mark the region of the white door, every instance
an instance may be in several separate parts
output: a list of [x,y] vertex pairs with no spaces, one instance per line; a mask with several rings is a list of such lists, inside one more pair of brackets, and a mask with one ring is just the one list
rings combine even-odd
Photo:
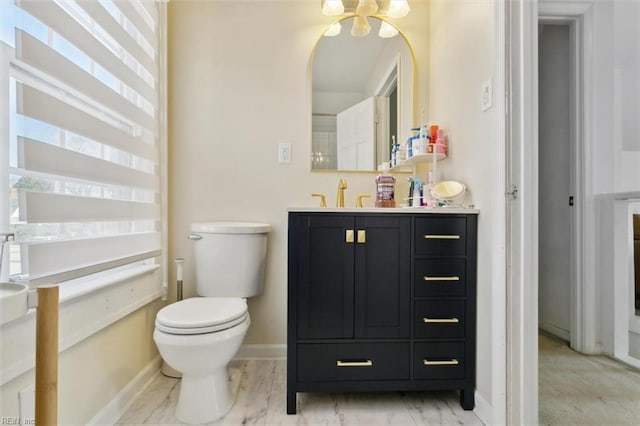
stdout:
[[376,129],[375,122],[375,97],[371,97],[337,114],[337,157],[339,170],[375,170],[375,133]]

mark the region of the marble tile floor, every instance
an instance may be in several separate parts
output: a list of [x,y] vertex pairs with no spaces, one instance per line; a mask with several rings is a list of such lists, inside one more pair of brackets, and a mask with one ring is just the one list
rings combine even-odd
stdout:
[[[459,405],[457,391],[450,392],[327,394],[303,393],[298,395],[298,415],[286,415],[285,371],[286,365],[285,360],[250,360],[233,362],[232,367],[241,370],[240,390],[235,403],[227,416],[209,425],[312,425],[365,425],[369,426],[384,425],[484,425],[472,411],[465,411]],[[132,404],[119,420],[117,425],[180,425],[179,421],[173,416],[179,388],[179,381],[159,374]]]
[[545,333],[540,333],[539,338],[539,421],[540,425],[560,425],[564,426],[601,425],[613,426],[628,425],[640,425],[640,371],[625,365],[605,356],[595,355],[582,355],[569,348],[566,342]]

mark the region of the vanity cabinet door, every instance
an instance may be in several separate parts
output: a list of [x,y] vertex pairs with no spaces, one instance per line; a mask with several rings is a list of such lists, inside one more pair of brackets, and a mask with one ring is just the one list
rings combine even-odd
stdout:
[[355,269],[355,337],[360,338],[410,338],[411,307],[410,303],[411,267],[411,218],[406,216],[357,216],[356,221]]
[[347,231],[354,229],[354,216],[301,215],[296,217],[294,233],[297,285],[297,338],[352,338],[354,331],[354,242],[350,241]]

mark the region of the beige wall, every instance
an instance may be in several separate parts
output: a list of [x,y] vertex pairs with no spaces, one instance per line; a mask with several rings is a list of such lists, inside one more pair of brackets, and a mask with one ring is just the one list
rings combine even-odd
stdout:
[[[252,325],[245,343],[264,344],[284,344],[286,340],[287,229],[286,210],[288,206],[315,206],[318,202],[310,197],[310,192],[324,192],[333,204],[338,179],[344,176],[348,180],[347,203],[352,206],[358,193],[374,194],[374,173],[310,173],[309,168],[311,124],[310,55],[316,40],[332,20],[320,15],[318,1],[285,1],[227,2],[174,0],[169,4],[170,58],[170,107],[171,257],[185,257],[185,295],[194,295],[193,256],[191,245],[186,238],[190,222],[208,220],[251,220],[272,223],[265,294],[249,301]],[[478,303],[478,389],[486,402],[491,403],[492,375],[491,291],[492,285],[492,183],[504,165],[493,163],[492,110],[482,112],[480,108],[481,85],[493,74],[493,0],[433,0],[430,8],[427,2],[411,1],[411,15],[396,22],[413,47],[416,61],[415,112],[425,108],[427,115],[447,129],[451,144],[451,157],[441,163],[442,177],[461,180],[470,187],[473,203],[481,209],[479,222]],[[292,143],[293,164],[280,166],[277,162],[278,142]],[[406,185],[396,192],[404,195]],[[422,179],[427,170],[420,170]]]
[[[156,358],[157,351],[152,339],[156,312],[162,303],[158,300],[136,311],[87,339],[73,346],[60,354],[58,377],[59,392],[58,399],[58,425],[85,425],[102,409],[113,400],[122,389]],[[3,417],[19,417],[18,392],[35,383],[34,371],[32,370],[15,378],[0,388],[0,412]]]
[[492,374],[492,341],[498,336],[492,336],[491,316],[492,312],[492,290],[493,282],[491,267],[495,244],[492,240],[492,207],[494,202],[492,195],[495,173],[500,173],[504,168],[504,164],[495,164],[494,149],[493,109],[482,112],[481,107],[481,84],[492,77],[494,60],[494,4],[492,0],[432,0],[431,5],[430,84],[430,116],[448,131],[450,147],[449,159],[440,163],[439,172],[441,179],[451,179],[463,181],[470,188],[472,201],[480,210],[478,230],[477,347],[477,390],[487,402],[491,404]]
[[[262,221],[273,225],[270,238],[265,293],[249,302],[252,324],[245,342],[256,344],[286,344],[287,256],[287,206],[315,206],[319,202],[309,195],[313,192],[326,193],[329,203],[335,203],[338,179],[343,177],[347,179],[346,204],[354,207],[357,194],[365,193],[375,195],[375,173],[310,173],[311,134],[311,103],[310,56],[316,42],[332,20],[321,15],[319,1],[273,1],[235,2],[174,0],[169,3],[169,89],[170,198],[171,219],[170,228],[170,257],[185,257],[185,297],[195,294],[192,245],[186,237],[191,222],[213,220],[239,220]],[[416,83],[417,104],[420,109],[427,100],[428,60],[428,3],[415,1],[410,15],[396,21],[416,52]],[[280,142],[292,143],[292,164],[284,165],[277,164],[277,147]],[[173,266],[170,277],[175,277]]]

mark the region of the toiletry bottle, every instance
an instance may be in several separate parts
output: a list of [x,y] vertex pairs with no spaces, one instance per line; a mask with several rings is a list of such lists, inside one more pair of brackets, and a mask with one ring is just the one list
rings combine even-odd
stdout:
[[417,153],[422,154],[423,154],[427,153],[428,141],[429,136],[428,133],[428,125],[424,125],[420,127],[419,134],[419,139]]
[[395,207],[396,205],[394,197],[395,187],[395,177],[388,174],[389,168],[389,164],[385,162],[382,165],[382,173],[376,177],[376,184],[377,188],[376,195],[375,207]]
[[419,179],[415,179],[414,181],[412,199],[412,207],[420,207],[421,205],[421,193],[422,187],[421,182]]
[[447,155],[448,155],[447,142],[446,138],[444,134],[444,130],[440,128],[440,129],[437,130],[437,135],[435,143],[437,153],[441,153]]
[[435,207],[434,200],[431,194],[431,190],[434,184],[433,177],[433,173],[431,170],[428,175],[428,180],[425,184],[423,190],[423,205],[429,207]]
[[400,163],[406,159],[406,152],[404,148],[404,144],[397,143],[397,150],[396,155],[397,163]]
[[391,150],[391,154],[390,159],[391,157],[390,166],[393,167],[397,165],[397,148],[395,142],[396,141],[394,141],[391,146],[392,146]]

